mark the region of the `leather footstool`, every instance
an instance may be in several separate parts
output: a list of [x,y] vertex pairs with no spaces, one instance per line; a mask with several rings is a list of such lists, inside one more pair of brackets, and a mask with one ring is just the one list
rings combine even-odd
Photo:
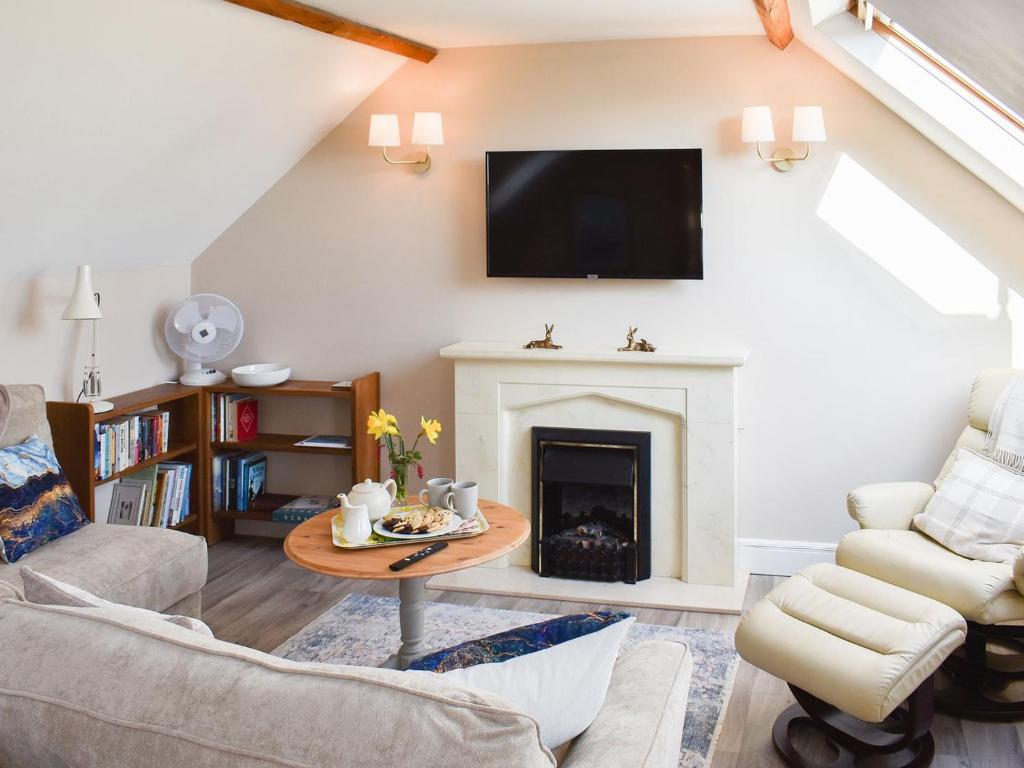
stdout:
[[930,732],[933,709],[932,675],[951,652],[963,643],[967,627],[962,617],[952,609],[936,601],[837,565],[819,564],[800,571],[761,600],[743,617],[736,634],[736,648],[744,659],[788,683],[798,703],[781,713],[772,729],[775,746],[788,765],[809,768],[817,766],[792,746],[792,725],[800,721],[819,731],[838,752],[838,758],[823,765],[850,766],[867,755],[886,755],[885,765],[915,768],[931,764],[935,748]]

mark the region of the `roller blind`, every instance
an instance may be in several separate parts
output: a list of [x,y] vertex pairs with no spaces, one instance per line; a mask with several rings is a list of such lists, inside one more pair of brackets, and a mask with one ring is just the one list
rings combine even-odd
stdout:
[[873,6],[1019,116],[1024,114],[1024,0],[874,0]]

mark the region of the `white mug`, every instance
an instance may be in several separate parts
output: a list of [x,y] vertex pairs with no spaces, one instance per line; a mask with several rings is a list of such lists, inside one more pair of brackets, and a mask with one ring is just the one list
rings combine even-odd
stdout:
[[428,505],[432,507],[440,507],[444,506],[444,500],[445,496],[449,491],[454,481],[450,478],[433,478],[427,481],[427,487],[419,492],[419,499],[421,504]]
[[478,507],[478,490],[477,483],[473,481],[462,481],[451,484],[451,490],[444,497],[444,507],[453,511],[460,517],[465,520],[475,519]]

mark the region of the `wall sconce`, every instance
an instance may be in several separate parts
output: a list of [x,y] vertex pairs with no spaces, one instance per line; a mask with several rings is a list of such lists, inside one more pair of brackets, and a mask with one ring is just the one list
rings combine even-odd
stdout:
[[775,141],[775,136],[771,108],[767,106],[744,107],[742,121],[742,142],[747,143],[755,143],[758,157],[763,160],[773,164],[776,169],[783,172],[791,170],[795,163],[808,159],[810,155],[810,143],[826,141],[826,136],[822,106],[798,106],[794,108],[792,141],[806,143],[804,156],[797,156],[792,148],[777,148],[769,158],[762,154],[760,143]]
[[442,119],[440,112],[414,112],[411,143],[424,146],[424,155],[423,159],[403,160],[394,160],[388,156],[387,148],[401,146],[398,118],[397,114],[371,114],[368,145],[381,148],[385,162],[395,165],[412,165],[417,173],[426,172],[431,166],[430,146],[439,146],[444,145]]

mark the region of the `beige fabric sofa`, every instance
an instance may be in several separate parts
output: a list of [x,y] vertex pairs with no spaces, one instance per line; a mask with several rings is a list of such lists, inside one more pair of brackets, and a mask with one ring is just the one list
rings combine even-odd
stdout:
[[[200,591],[207,579],[207,556],[205,539],[171,530],[93,524],[47,544],[21,558],[16,564],[0,563],[0,596],[21,596],[20,565],[27,565],[40,572],[80,587],[107,600],[157,611],[200,617],[201,609]],[[52,443],[43,389],[35,385],[0,386],[0,447],[15,445],[34,434]]]
[[[5,598],[0,601],[0,644],[6,657],[0,684],[0,764],[5,768],[134,768],[151,765],[163,768],[393,768],[431,766],[450,768],[549,768],[557,762],[540,741],[537,724],[496,697],[447,682],[443,676],[421,676],[385,669],[293,662],[217,640],[148,616],[128,621],[99,609],[42,606]],[[677,768],[692,660],[685,645],[648,641],[625,651],[616,665],[605,705],[589,730],[576,739],[558,765],[567,768]]]

